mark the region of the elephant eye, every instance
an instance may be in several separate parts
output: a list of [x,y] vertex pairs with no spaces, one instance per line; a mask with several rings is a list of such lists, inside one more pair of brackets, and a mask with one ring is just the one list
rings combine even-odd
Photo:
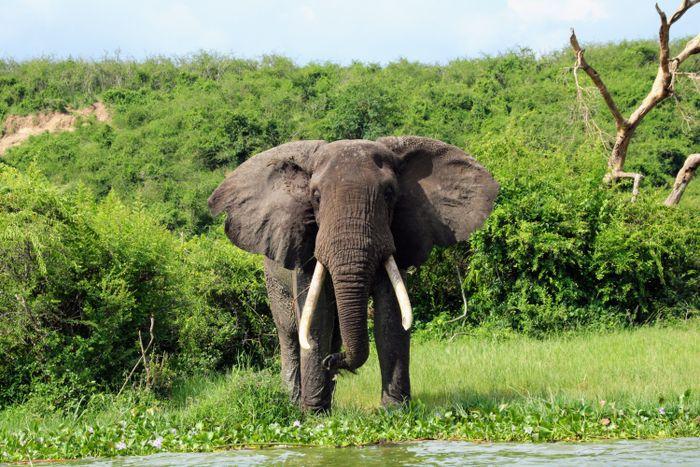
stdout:
[[394,201],[395,195],[395,191],[393,187],[388,185],[385,189],[384,196],[386,201],[390,203]]

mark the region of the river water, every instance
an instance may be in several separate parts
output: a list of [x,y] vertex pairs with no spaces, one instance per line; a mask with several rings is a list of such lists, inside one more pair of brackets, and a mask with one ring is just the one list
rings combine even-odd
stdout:
[[284,465],[299,466],[332,465],[358,466],[375,465],[503,465],[632,465],[636,466],[668,464],[700,466],[700,438],[677,439],[646,441],[624,441],[593,443],[554,443],[550,444],[504,443],[480,443],[437,441],[428,441],[393,445],[356,448],[281,448],[231,451],[214,453],[165,453],[141,457],[125,457],[113,459],[86,460],[62,464],[73,466],[101,466],[108,467],[143,466],[153,467],[170,466],[233,466]]

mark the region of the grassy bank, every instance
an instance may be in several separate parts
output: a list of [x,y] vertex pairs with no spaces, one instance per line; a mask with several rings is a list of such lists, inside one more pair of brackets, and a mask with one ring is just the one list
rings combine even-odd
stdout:
[[140,454],[162,451],[204,451],[273,443],[324,445],[350,445],[429,438],[510,441],[541,441],[700,436],[700,322],[692,321],[678,326],[646,328],[603,334],[575,334],[540,340],[517,336],[496,339],[489,337],[464,337],[449,341],[416,341],[413,346],[412,374],[415,400],[409,408],[388,411],[377,408],[379,397],[379,375],[374,358],[356,375],[343,376],[339,382],[336,411],[328,417],[305,416],[287,402],[274,371],[235,370],[226,376],[188,381],[175,387],[170,398],[164,400],[147,393],[95,396],[60,410],[36,399],[0,412],[0,461]]

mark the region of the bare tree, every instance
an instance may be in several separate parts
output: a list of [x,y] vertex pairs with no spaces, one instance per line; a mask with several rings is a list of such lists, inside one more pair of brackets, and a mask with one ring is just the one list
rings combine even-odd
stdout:
[[678,173],[672,190],[664,203],[667,206],[673,206],[678,204],[686,187],[692,179],[696,170],[700,165],[700,154],[695,154],[688,156],[683,166]]
[[[700,52],[700,33],[688,42],[684,48],[677,56],[670,58],[669,43],[670,28],[676,22],[691,8],[700,2],[700,0],[684,0],[669,21],[666,15],[657,4],[656,9],[660,17],[661,23],[659,34],[659,66],[656,78],[650,91],[636,110],[627,119],[623,116],[606,86],[597,71],[588,64],[584,56],[585,51],[580,45],[573,29],[569,40],[576,55],[575,73],[578,69],[584,70],[598,89],[615,120],[616,126],[616,135],[615,142],[608,160],[608,170],[603,181],[609,183],[625,178],[630,178],[634,180],[632,200],[634,201],[638,194],[640,181],[643,176],[638,173],[624,172],[624,166],[628,148],[636,129],[643,119],[654,107],[674,93],[674,87],[677,72],[682,63],[691,56]],[[581,96],[580,90],[576,91]]]

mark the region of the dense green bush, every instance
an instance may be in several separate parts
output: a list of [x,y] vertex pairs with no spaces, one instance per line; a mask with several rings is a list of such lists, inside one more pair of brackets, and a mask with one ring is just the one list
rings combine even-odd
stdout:
[[261,258],[246,253],[232,246],[221,230],[216,235],[196,237],[184,243],[184,273],[188,275],[188,293],[192,300],[200,302],[196,310],[183,310],[178,319],[180,345],[183,353],[181,360],[190,369],[223,369],[235,362],[258,362],[274,348],[277,335],[269,311]]
[[[553,152],[537,154],[523,136],[512,132],[494,136],[478,150],[489,155],[487,162],[502,183],[497,205],[483,229],[474,235],[469,244],[434,252],[427,264],[410,277],[418,314],[424,322],[441,313],[455,313],[463,308],[460,286],[464,288],[468,303],[465,322],[475,324],[492,321],[508,327],[536,334],[594,324],[603,325],[638,324],[696,313],[700,305],[700,217],[696,211],[664,208],[657,197],[644,194],[637,203],[630,203],[628,190],[615,191],[601,186],[603,167],[592,167],[589,160],[569,157]],[[546,164],[531,164],[539,157],[546,158]],[[459,282],[457,268],[464,280]]]
[[162,371],[199,371],[219,368],[234,363],[244,354],[249,361],[262,358],[272,350],[271,320],[265,312],[266,304],[260,261],[230,246],[224,239],[198,237],[184,242],[159,225],[138,201],[127,207],[113,193],[98,202],[83,187],[64,194],[37,174],[24,175],[11,168],[0,167],[0,310],[0,405],[30,392],[40,390],[43,384],[64,386],[64,396],[87,387],[118,387],[139,358],[138,331],[142,333],[144,345],[148,342],[150,317],[155,320],[153,359],[167,365]]

